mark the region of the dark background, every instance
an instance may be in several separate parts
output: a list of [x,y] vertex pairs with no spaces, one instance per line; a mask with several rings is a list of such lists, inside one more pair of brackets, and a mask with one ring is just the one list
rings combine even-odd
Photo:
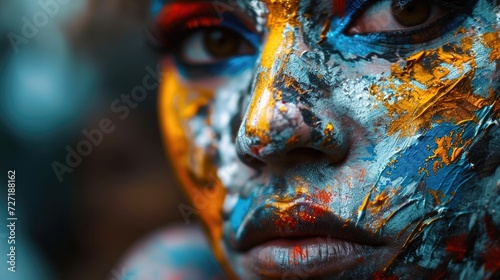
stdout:
[[[142,85],[146,66],[156,70],[160,57],[146,45],[145,30],[149,20],[148,0],[67,0],[65,5],[54,0],[39,0],[58,4],[58,11],[39,27],[34,36],[15,48],[11,41],[12,33],[23,36],[24,18],[33,23],[33,17],[44,10],[37,0],[2,0],[0,5],[0,170],[5,175],[1,176],[0,213],[0,279],[116,279],[112,271],[131,245],[149,233],[173,223],[184,222],[177,206],[184,201],[165,155],[158,124],[157,109],[157,92],[153,89],[123,121],[111,108],[111,104],[123,94],[129,94],[134,87]],[[86,138],[81,131],[97,129],[102,118],[111,119],[116,130],[103,136],[103,140],[69,172],[62,174],[62,183],[54,173],[53,162],[66,164],[67,147],[74,149]],[[17,273],[7,272],[7,232],[6,228],[7,176],[7,170],[16,170],[16,233]]]

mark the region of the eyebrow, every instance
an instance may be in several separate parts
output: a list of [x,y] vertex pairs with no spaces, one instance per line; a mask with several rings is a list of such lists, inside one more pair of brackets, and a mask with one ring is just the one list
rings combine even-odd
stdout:
[[[152,0],[150,6],[150,10],[153,17],[156,17],[164,7],[165,5],[172,4],[184,4],[195,3],[197,2],[201,4],[204,3],[211,2],[214,6],[218,4],[222,5],[226,4],[232,6],[232,2],[240,2],[240,4],[246,4],[246,1],[230,0]],[[347,11],[349,4],[348,6],[347,2],[353,2],[353,0],[329,0],[332,1],[332,14],[339,17],[344,17]],[[366,2],[371,0],[364,0],[361,2]],[[263,2],[263,0],[258,1]]]
[[228,4],[229,2],[233,2],[236,0],[152,0],[150,6],[150,11],[153,16],[157,16],[164,6],[169,4],[196,3],[196,2],[201,3],[206,2],[204,3],[211,2],[214,6],[218,3],[223,4]]

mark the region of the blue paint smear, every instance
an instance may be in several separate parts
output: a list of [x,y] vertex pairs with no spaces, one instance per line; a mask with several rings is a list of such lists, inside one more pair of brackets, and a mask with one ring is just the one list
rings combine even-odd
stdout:
[[[433,155],[433,151],[438,147],[434,139],[450,135],[451,131],[456,135],[462,128],[453,124],[446,123],[437,126],[428,131],[425,135],[421,136],[417,144],[396,155],[397,163],[390,167],[386,167],[382,176],[390,177],[390,181],[378,187],[382,190],[389,186],[393,180],[400,178],[404,178],[402,185],[405,186],[417,181],[419,181],[423,178],[427,189],[440,191],[444,194],[450,194],[458,189],[463,184],[467,183],[473,176],[471,167],[463,160],[446,165],[443,163],[442,167],[437,170],[436,175],[432,169],[432,164],[434,160],[427,161],[428,157]],[[470,127],[466,127],[462,139],[472,139],[475,131]],[[423,174],[419,174],[419,168],[422,167],[429,171],[430,177]],[[460,156],[464,157],[465,153]],[[459,186],[456,182],[460,182]]]
[[375,151],[375,147],[373,146],[369,146],[366,148],[366,152],[369,154],[365,157],[361,157],[360,160],[365,161],[375,161],[376,159],[376,155],[377,155]]
[[[429,48],[429,43],[433,42],[434,38],[449,37],[441,40],[447,40],[454,36],[452,31],[461,26],[468,16],[467,14],[455,14],[445,17],[434,23],[436,25],[432,31],[440,33],[438,34],[432,34],[426,29],[410,31],[395,30],[393,31],[377,31],[365,34],[360,34],[346,35],[347,29],[355,18],[359,16],[359,12],[372,3],[365,0],[354,0],[348,8],[346,16],[341,19],[336,17],[331,20],[330,30],[327,35],[327,44],[333,49],[338,51],[345,56],[349,56],[368,57],[375,54],[383,57],[388,53],[397,51],[402,54],[415,52],[421,49],[425,49]],[[429,37],[421,42],[415,42],[416,35],[420,35],[427,36],[427,32]]]
[[[426,189],[435,191],[440,190],[445,196],[442,201],[447,201],[453,197],[454,199],[448,205],[453,208],[455,201],[459,201],[461,194],[466,193],[459,190],[463,188],[473,187],[474,183],[475,173],[472,166],[467,161],[467,151],[463,151],[459,158],[454,162],[449,165],[443,164],[434,175],[433,166],[435,159],[427,161],[428,158],[433,155],[437,146],[435,139],[450,135],[453,131],[453,140],[455,140],[455,136],[463,131],[462,140],[474,139],[476,142],[482,136],[477,136],[478,131],[484,131],[486,125],[470,122],[464,126],[459,126],[449,123],[440,124],[429,130],[419,139],[418,143],[401,152],[394,157],[398,162],[393,165],[385,168],[382,175],[391,179],[385,182],[379,182],[376,187],[382,191],[388,187],[398,187],[391,184],[399,178],[404,178],[400,185],[407,186],[415,182],[421,181],[425,183]],[[424,172],[419,175],[419,170],[420,166],[429,171],[429,176]],[[477,115],[481,116],[481,112]]]
[[236,233],[240,227],[242,222],[243,222],[245,216],[248,212],[250,207],[253,195],[247,198],[239,198],[237,203],[234,208],[232,213],[231,214],[230,221],[233,232]]
[[245,38],[248,42],[252,44],[253,47],[257,49],[259,48],[261,44],[261,40],[259,36],[257,34],[250,30],[244,25],[241,22],[237,17],[231,14],[226,14],[221,22],[220,26],[223,27],[229,28],[236,32]]

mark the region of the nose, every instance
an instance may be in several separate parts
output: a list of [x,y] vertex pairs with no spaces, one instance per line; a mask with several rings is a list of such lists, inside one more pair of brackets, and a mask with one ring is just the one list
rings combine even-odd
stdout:
[[239,129],[236,139],[236,147],[239,158],[248,165],[253,166],[269,164],[288,164],[298,160],[326,160],[333,164],[340,162],[346,157],[349,146],[348,138],[342,126],[341,118],[333,113],[318,109],[322,98],[333,98],[324,92],[329,90],[304,81],[304,77],[312,76],[317,77],[318,75],[306,69],[311,68],[309,64],[297,54],[297,45],[303,45],[298,42],[302,36],[297,36],[298,28],[294,31],[276,28],[270,30],[269,38],[264,47],[256,77],[251,91],[252,95],[250,103]]

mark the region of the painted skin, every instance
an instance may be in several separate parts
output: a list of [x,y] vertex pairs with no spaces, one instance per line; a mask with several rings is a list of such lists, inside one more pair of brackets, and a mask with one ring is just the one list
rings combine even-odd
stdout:
[[[416,15],[397,20],[391,14],[391,1],[329,1],[265,0],[228,2],[184,1],[156,4],[156,22],[162,40],[175,42],[162,62],[164,75],[160,101],[161,119],[169,153],[177,173],[208,233],[213,252],[229,277],[236,279],[457,279],[484,279],[498,277],[500,270],[500,198],[498,194],[500,178],[500,130],[498,122],[500,89],[499,75],[500,49],[498,4],[494,1],[424,1],[423,23]],[[236,47],[222,55],[207,46],[207,34],[215,28],[231,29],[231,38],[239,40]],[[175,34],[182,34],[182,39],[172,39]]]

